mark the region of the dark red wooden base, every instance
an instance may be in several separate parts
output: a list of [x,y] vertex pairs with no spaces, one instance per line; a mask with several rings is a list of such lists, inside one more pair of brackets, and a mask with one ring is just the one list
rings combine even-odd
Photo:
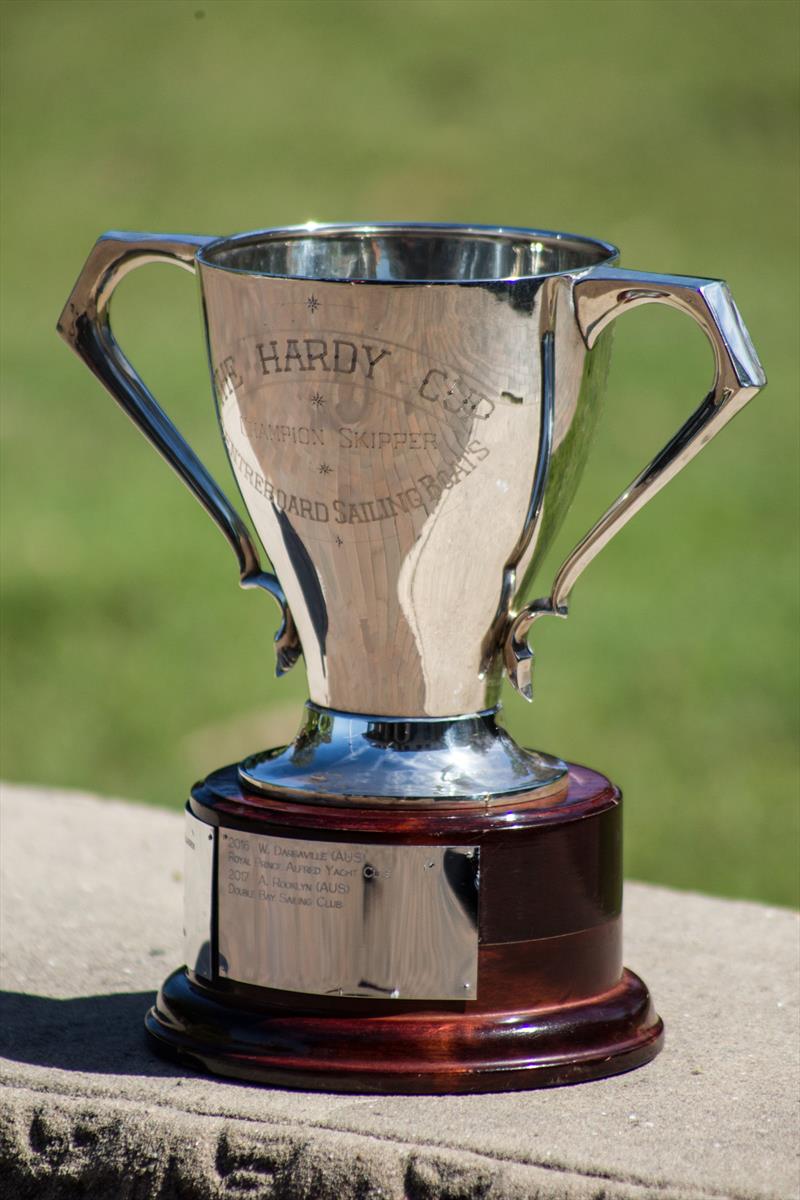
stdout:
[[616,988],[590,1001],[558,1009],[469,1014],[426,1011],[364,1016],[354,1012],[338,1015],[295,1009],[233,1007],[222,997],[193,983],[182,968],[165,980],[156,1005],[147,1016],[146,1027],[160,1052],[189,1066],[250,1081],[307,1090],[372,1093],[444,1093],[516,1090],[572,1083],[620,1073],[649,1062],[662,1046],[663,1028],[652,1007],[647,989],[638,976],[626,971]]
[[481,861],[477,1000],[440,1002],[306,995],[234,982],[224,978],[202,979],[183,968],[168,976],[145,1023],[157,1051],[212,1073],[273,1085],[339,1092],[419,1093],[497,1091],[559,1085],[616,1074],[649,1062],[661,1048],[664,1029],[642,980],[621,966],[621,796],[606,778],[583,767],[571,766],[567,788],[559,795],[537,800],[535,793],[485,808],[422,809],[347,807],[291,802],[243,790],[232,768],[217,772],[192,792],[191,811],[209,825],[311,839],[402,843],[479,845]]

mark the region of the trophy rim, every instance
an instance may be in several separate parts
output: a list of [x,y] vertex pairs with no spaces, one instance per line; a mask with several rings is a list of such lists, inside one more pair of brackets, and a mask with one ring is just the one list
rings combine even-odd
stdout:
[[[199,247],[194,259],[205,268],[246,277],[353,285],[362,284],[386,286],[458,286],[512,283],[562,276],[577,276],[595,267],[615,265],[620,259],[620,249],[612,243],[589,235],[521,226],[447,222],[308,222],[300,224],[268,227],[218,237]],[[255,241],[277,241],[281,239],[317,238],[323,240],[346,234],[364,236],[385,234],[396,235],[405,233],[423,235],[436,234],[468,239],[492,238],[498,241],[531,240],[570,243],[587,251],[586,264],[552,271],[530,272],[519,275],[498,274],[472,278],[349,278],[321,273],[281,272],[246,269],[217,261],[214,256]]]

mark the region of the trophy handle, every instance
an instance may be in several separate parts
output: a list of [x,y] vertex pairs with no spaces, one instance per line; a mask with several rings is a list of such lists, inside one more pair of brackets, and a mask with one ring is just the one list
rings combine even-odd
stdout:
[[168,262],[194,272],[196,252],[216,239],[211,237],[121,232],[109,232],[98,238],[56,325],[59,332],[186,484],[220,528],[233,549],[239,565],[241,586],[262,588],[276,600],[282,611],[282,624],[275,638],[278,676],[290,668],[302,652],[294,622],[281,587],[275,575],[262,570],[259,555],[244,522],[123,354],[110,327],[109,305],[116,286],[131,270],[150,262]]
[[533,622],[542,615],[567,616],[570,593],[580,574],[622,527],[692,459],[766,384],[766,377],[748,333],[726,284],[721,281],[679,276],[651,274],[600,266],[577,279],[573,288],[574,311],[584,340],[590,351],[607,325],[622,313],[646,303],[663,303],[690,315],[710,340],[717,366],[713,387],[701,404],[650,464],[638,475],[567,557],[557,574],[549,597],[536,600],[514,617],[504,641],[504,661],[511,682],[526,699],[532,699],[531,671],[533,655],[525,639]]

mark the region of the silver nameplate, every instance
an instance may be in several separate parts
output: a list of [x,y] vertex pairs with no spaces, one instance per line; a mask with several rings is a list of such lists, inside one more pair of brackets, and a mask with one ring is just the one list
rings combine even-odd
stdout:
[[476,999],[478,946],[477,915],[479,848],[360,844],[261,836],[229,830],[220,833],[218,891],[219,973],[225,978],[267,987],[305,993],[398,999]]
[[213,966],[211,942],[214,851],[215,828],[197,819],[187,807],[185,814],[184,881],[184,951],[186,965],[197,974],[209,979],[213,978]]

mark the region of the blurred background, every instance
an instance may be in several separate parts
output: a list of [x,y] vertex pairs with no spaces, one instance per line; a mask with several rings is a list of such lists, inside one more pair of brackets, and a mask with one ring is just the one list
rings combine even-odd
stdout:
[[[626,874],[695,890],[788,903],[797,901],[797,754],[798,142],[796,98],[799,8],[782,0],[660,0],[295,2],[218,0],[48,1],[6,4],[3,22],[3,551],[2,772],[6,778],[86,789],[179,808],[192,781],[218,765],[293,736],[305,696],[302,668],[277,683],[273,676],[274,606],[261,594],[240,592],[231,551],[201,509],[55,333],[55,321],[97,234],[109,228],[221,234],[302,220],[407,219],[519,224],[587,233],[619,244],[626,267],[727,278],[765,365],[771,385],[593,564],[577,588],[569,621],[536,625],[536,699],[531,707],[506,694],[506,722],[518,739],[609,773],[626,792]],[[711,352],[698,330],[680,314],[651,306],[618,321],[606,406],[583,485],[550,562],[551,569],[706,394],[712,375]],[[157,396],[227,490],[235,491],[214,419],[196,285],[185,272],[148,268],[125,280],[114,301],[117,336]]]

